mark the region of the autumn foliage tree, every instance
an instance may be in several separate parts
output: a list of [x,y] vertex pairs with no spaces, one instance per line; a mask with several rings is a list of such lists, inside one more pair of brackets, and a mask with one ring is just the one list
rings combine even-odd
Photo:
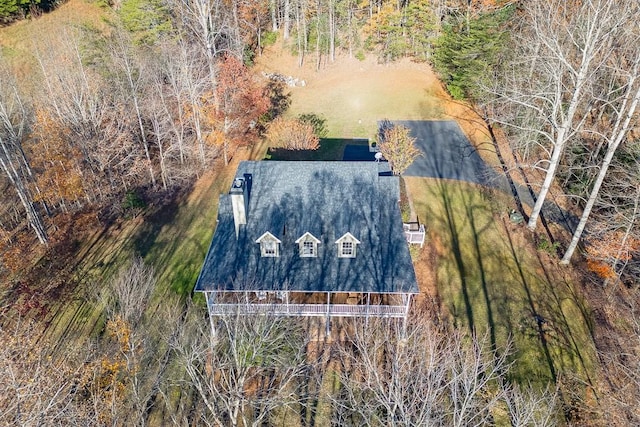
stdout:
[[63,124],[56,120],[45,110],[38,110],[35,114],[36,122],[26,147],[29,154],[36,177],[36,183],[38,190],[35,194],[35,200],[44,202],[50,205],[58,206],[64,211],[68,211],[68,204],[77,202],[84,196],[83,183],[80,165],[82,155],[79,149],[70,143],[71,133]]
[[634,255],[640,253],[640,238],[626,233],[622,230],[604,231],[596,238],[589,239],[585,248],[585,253],[589,270],[595,273],[600,277],[604,279],[614,279],[618,278],[625,266],[632,260]]
[[[176,324],[173,319],[166,322],[150,322],[145,317],[145,312],[157,281],[154,269],[146,265],[141,258],[135,258],[130,261],[130,265],[123,268],[113,280],[102,288],[99,296],[106,309],[107,317],[105,328],[107,338],[102,349],[102,355],[93,364],[93,379],[88,384],[87,389],[96,411],[96,415],[102,423],[113,425],[144,425],[168,362],[167,354],[156,335],[162,335],[166,328]],[[170,319],[171,313],[163,313],[163,318]]]
[[265,137],[270,147],[284,148],[290,150],[315,150],[319,148],[319,138],[314,132],[313,126],[309,123],[305,123],[298,119],[288,119],[280,117],[269,124]]
[[221,143],[225,164],[228,164],[231,147],[247,144],[257,131],[257,125],[259,118],[269,110],[269,99],[265,92],[264,85],[258,82],[249,70],[235,56],[227,55],[220,63],[218,73],[218,79],[216,91],[215,108],[212,112],[214,121],[218,124],[218,128],[222,134]]
[[379,151],[383,154],[384,158],[390,162],[392,170],[395,175],[400,175],[411,165],[416,158],[422,154],[415,144],[416,139],[410,135],[410,130],[404,126],[392,124],[386,120],[382,126],[380,133],[380,142],[378,145]]

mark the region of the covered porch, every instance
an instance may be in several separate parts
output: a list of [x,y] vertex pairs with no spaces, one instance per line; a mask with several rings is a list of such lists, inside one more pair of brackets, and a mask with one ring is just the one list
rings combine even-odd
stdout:
[[283,291],[258,291],[205,291],[210,316],[220,316],[232,314],[250,315],[255,314],[268,314],[284,316],[329,317],[364,317],[407,318],[413,293],[335,292],[305,292]]

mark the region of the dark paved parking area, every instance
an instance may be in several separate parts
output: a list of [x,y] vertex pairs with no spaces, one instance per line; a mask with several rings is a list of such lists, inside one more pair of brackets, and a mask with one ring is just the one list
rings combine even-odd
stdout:
[[412,134],[416,139],[416,143],[423,153],[405,172],[405,176],[431,177],[445,179],[453,179],[487,185],[487,174],[489,170],[474,148],[462,132],[458,124],[454,121],[400,121],[395,123],[402,125],[410,129]]
[[[410,129],[412,134],[416,139],[416,144],[423,153],[405,172],[403,176],[412,176],[459,180],[478,184],[498,189],[509,194],[512,193],[507,179],[503,173],[487,165],[464,134],[456,121],[394,121],[394,123],[402,125]],[[548,219],[564,225],[568,230],[573,230],[577,222],[577,218],[561,209],[553,203],[546,201],[543,207],[543,212]],[[534,200],[527,188],[516,184],[516,190],[522,203],[533,206]]]

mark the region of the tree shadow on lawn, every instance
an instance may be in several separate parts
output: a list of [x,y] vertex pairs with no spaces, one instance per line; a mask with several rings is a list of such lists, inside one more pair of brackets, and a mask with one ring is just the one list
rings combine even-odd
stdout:
[[[77,261],[73,269],[73,279],[76,284],[73,294],[64,299],[64,303],[58,305],[47,320],[47,335],[55,337],[56,348],[72,342],[74,338],[92,336],[101,332],[104,320],[102,307],[98,297],[100,291],[122,267],[127,265],[133,255],[144,255],[145,248],[152,243],[162,226],[151,223],[148,218],[137,217],[124,220],[108,221],[88,239],[86,244],[81,247],[75,257]],[[171,221],[175,214],[175,208],[164,209],[160,207],[150,215],[153,221]]]
[[581,299],[576,298],[571,282],[538,253],[528,239],[523,227],[513,226],[503,221],[497,221],[490,204],[479,187],[456,182],[421,180],[413,178],[412,191],[417,210],[426,221],[433,233],[438,233],[443,244],[438,253],[437,281],[443,303],[456,327],[467,327],[475,336],[488,333],[495,351],[503,350],[509,342],[513,348],[511,377],[518,382],[543,385],[568,377],[578,377],[588,382],[593,365],[593,346],[588,329],[591,324],[590,312]]
[[[152,204],[141,216],[124,221],[117,226],[121,237],[114,237],[113,232],[109,227],[105,228],[86,251],[87,255],[82,264],[80,280],[103,282],[111,277],[134,256],[140,256],[155,267],[158,276],[165,274],[169,261],[179,247],[188,243],[193,240],[188,234],[190,224],[200,216],[205,215],[198,209],[194,209],[186,213],[185,207],[188,190],[180,194]],[[206,252],[206,248],[196,251],[201,245],[198,241],[194,248],[183,252],[185,262],[175,267],[181,269],[189,267],[193,269],[191,260],[196,253],[203,252],[202,259]],[[195,283],[195,277],[191,284]]]
[[345,148],[348,145],[368,146],[368,139],[362,139],[328,138],[322,138],[319,142],[319,148],[316,150],[291,150],[283,148],[279,148],[269,147],[264,160],[291,161],[342,161],[344,156]]

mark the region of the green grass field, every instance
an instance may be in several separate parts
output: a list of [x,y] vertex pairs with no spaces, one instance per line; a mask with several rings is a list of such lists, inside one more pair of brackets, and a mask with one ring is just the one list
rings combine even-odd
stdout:
[[575,376],[588,383],[596,359],[590,330],[591,320],[589,309],[575,291],[573,283],[556,265],[558,261],[549,254],[535,249],[523,225],[517,226],[510,223],[507,214],[511,203],[508,196],[489,192],[470,184],[415,178],[405,178],[415,209],[429,228],[430,244],[435,245],[437,256],[436,264],[437,289],[444,309],[454,325],[479,335],[488,334],[491,342],[497,349],[504,351],[506,344],[511,343],[513,367],[511,373],[518,382],[544,385],[551,381]]

